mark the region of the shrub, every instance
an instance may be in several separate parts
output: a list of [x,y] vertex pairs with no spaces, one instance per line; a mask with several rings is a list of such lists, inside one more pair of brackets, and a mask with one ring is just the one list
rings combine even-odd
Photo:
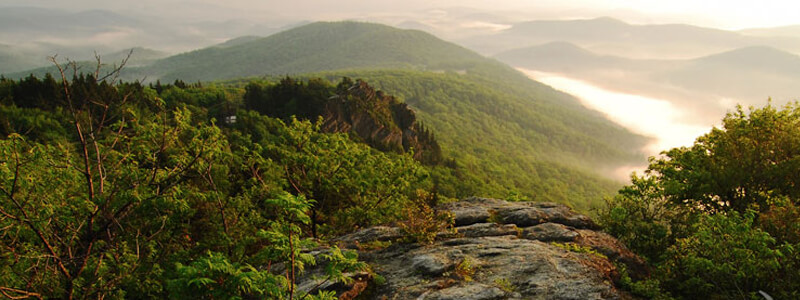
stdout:
[[439,232],[453,228],[454,218],[450,212],[444,211],[436,211],[430,204],[434,196],[422,190],[418,190],[416,199],[414,204],[409,206],[404,209],[405,220],[399,223],[400,228],[404,234],[406,242],[417,242],[423,244],[432,244]]
[[477,268],[475,259],[469,256],[465,256],[455,267],[454,274],[459,278],[467,282],[471,282]]
[[750,211],[743,214],[732,212],[727,215],[721,214],[706,216],[695,226],[696,232],[689,237],[681,239],[667,251],[666,260],[659,270],[665,286],[671,287],[675,294],[692,298],[714,298],[725,299],[758,297],[758,291],[762,290],[780,299],[796,298],[799,285],[790,278],[775,276],[781,274],[789,274],[796,273],[797,252],[790,244],[777,244],[774,238],[754,225],[755,213]]

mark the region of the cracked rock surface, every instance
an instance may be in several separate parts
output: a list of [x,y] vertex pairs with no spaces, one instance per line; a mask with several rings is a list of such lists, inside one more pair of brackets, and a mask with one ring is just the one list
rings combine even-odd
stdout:
[[375,273],[386,280],[381,284],[373,284],[360,295],[358,299],[571,299],[633,299],[630,295],[617,289],[613,282],[618,279],[617,265],[624,265],[633,274],[645,274],[645,263],[612,237],[599,231],[599,227],[589,217],[575,212],[562,204],[529,202],[508,202],[503,200],[475,197],[443,205],[437,209],[450,211],[454,215],[457,234],[439,234],[435,243],[428,245],[398,242],[400,231],[392,227],[367,228],[336,239],[340,246],[358,249],[358,245],[376,241],[393,241],[389,247],[375,250],[361,250],[358,257],[371,265]]

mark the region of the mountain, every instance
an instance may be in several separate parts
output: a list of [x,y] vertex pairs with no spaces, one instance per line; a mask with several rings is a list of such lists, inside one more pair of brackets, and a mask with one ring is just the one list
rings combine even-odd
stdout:
[[632,69],[636,68],[640,61],[632,59],[628,59],[620,57],[607,55],[600,55],[568,42],[559,41],[536,46],[515,49],[503,52],[492,57],[513,66],[550,72],[566,73],[577,72],[585,72],[591,70],[602,70],[611,68],[622,69]]
[[[36,57],[25,54],[23,50],[17,48],[9,45],[0,44],[0,74],[12,73],[30,69],[40,66],[42,63],[37,63]],[[44,57],[42,57],[41,61],[44,61]]]
[[[122,12],[100,9],[79,11],[33,7],[14,7],[4,6],[0,11],[0,41],[25,49],[26,54],[44,57],[56,55],[78,61],[94,59],[92,53],[110,53],[134,47],[157,48],[174,54],[219,43],[230,38],[233,31],[239,35],[265,35],[277,32],[295,24],[287,21],[277,21],[278,17],[268,20],[259,20],[253,21],[224,19],[212,21],[196,21],[191,18],[182,20],[168,19],[163,16],[133,11]],[[47,65],[46,59],[41,59],[34,67]]]
[[717,115],[722,115],[736,103],[744,105],[762,105],[770,96],[779,104],[800,98],[800,89],[796,84],[800,79],[800,56],[775,48],[763,46],[745,47],[691,59],[666,59],[656,60],[634,59],[598,54],[567,42],[557,42],[507,51],[494,56],[499,60],[520,68],[560,74],[569,77],[583,80],[611,90],[669,100],[682,107],[691,107],[690,111],[707,112],[698,114],[694,118],[710,118],[704,121],[714,122]]
[[76,12],[69,12],[60,10],[29,7],[4,7],[0,14],[0,25],[3,29],[2,34],[6,36],[21,35],[45,35],[53,37],[64,34],[68,37],[84,36],[106,31],[106,28],[115,28],[147,25],[142,22],[130,17],[109,11],[95,10]]
[[159,59],[169,56],[169,54],[165,52],[141,47],[133,47],[135,48],[126,49],[111,53],[100,55],[102,62],[109,63],[118,63],[124,59],[130,54],[130,58],[128,59],[127,66],[132,67],[149,65]]
[[[102,63],[101,73],[105,73],[109,72],[119,65],[124,59],[128,58],[125,70],[135,70],[139,67],[147,66],[169,55],[168,53],[152,49],[140,47],[134,47],[104,54],[98,54]],[[33,75],[40,78],[49,73],[54,75],[58,73],[58,69],[43,55],[40,60],[45,63],[45,66],[23,71],[9,72],[4,72],[0,68],[0,73],[9,78],[21,78]],[[80,60],[76,61],[68,57],[57,56],[57,60],[65,67],[69,61],[75,61],[79,72],[94,72],[97,66],[97,62],[95,59],[89,60]],[[131,72],[127,72],[126,80],[140,80],[148,75]],[[2,62],[2,55],[0,55],[0,62]]]
[[797,84],[800,80],[800,56],[781,50],[769,47],[758,46],[737,49],[688,61],[680,67],[662,71],[652,77],[656,80],[665,80],[670,84],[681,86],[687,89],[695,89],[720,97],[735,99],[744,105],[753,105],[764,102],[769,97],[775,98],[777,104],[800,99],[800,88]]
[[247,43],[261,38],[263,37],[250,35],[251,36],[244,36],[231,39],[223,43],[215,45],[215,47],[225,48],[233,46],[235,46]]
[[790,25],[788,26],[777,27],[767,28],[755,28],[740,30],[739,32],[746,35],[756,36],[777,37],[800,37],[800,25]]
[[356,79],[360,78],[386,93],[395,96],[415,110],[422,123],[436,135],[444,157],[454,159],[460,173],[442,170],[438,176],[453,176],[470,183],[471,190],[447,191],[447,194],[462,196],[481,195],[571,203],[580,209],[588,209],[605,195],[612,193],[619,187],[618,183],[601,175],[621,165],[640,163],[644,159],[639,151],[646,140],[609,121],[600,113],[586,109],[575,98],[532,80],[506,65],[420,31],[399,29],[383,25],[353,22],[321,22],[298,27],[263,38],[242,41],[224,46],[214,46],[162,59],[147,66],[125,69],[129,78],[164,82],[225,80],[233,86],[242,86],[254,78],[241,78],[249,76],[265,76],[273,81],[288,74],[309,78],[322,77],[336,83],[344,76]]
[[420,31],[408,30],[398,30],[389,26],[351,22],[316,23],[292,29],[263,38],[224,47],[210,47],[170,57],[156,63],[145,71],[153,79],[159,79],[166,82],[178,79],[186,81],[203,81],[272,74],[295,74],[349,68],[414,68],[430,70],[455,70],[469,68],[484,60],[483,57],[454,44],[446,43],[431,35]]
[[770,47],[762,46],[753,46],[733,50],[705,57],[699,58],[693,61],[694,69],[707,69],[713,72],[738,70],[764,72],[779,74],[784,74],[788,76],[800,76],[800,56],[785,51]]
[[566,41],[588,49],[593,52],[632,58],[678,58],[685,59],[752,45],[766,45],[781,48],[790,51],[800,53],[800,37],[782,37],[778,38],[749,36],[736,32],[679,24],[637,25],[630,24],[611,18],[604,17],[593,19],[571,20],[542,20],[514,24],[511,28],[490,34],[480,35],[458,41],[462,44],[483,53],[491,54],[558,41]]
[[164,83],[179,78],[186,81],[227,79],[256,75],[277,76],[315,72],[304,77],[322,77],[335,82],[343,76],[363,79],[371,85],[408,103],[416,112],[421,121],[435,133],[446,157],[451,157],[466,170],[486,170],[479,175],[467,175],[475,183],[474,190],[452,192],[463,196],[474,194],[506,196],[512,194],[534,199],[572,203],[585,210],[593,201],[616,189],[617,184],[597,175],[623,164],[642,161],[639,150],[646,140],[610,122],[600,113],[586,109],[574,98],[533,81],[510,67],[461,47],[417,30],[402,30],[383,25],[353,22],[309,24],[267,37],[228,47],[212,47],[163,59],[146,68],[134,70],[152,80],[158,78]]

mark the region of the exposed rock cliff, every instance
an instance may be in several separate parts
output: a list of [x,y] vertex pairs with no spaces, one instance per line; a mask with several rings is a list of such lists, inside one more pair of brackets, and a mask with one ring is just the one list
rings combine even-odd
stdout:
[[[353,286],[337,288],[342,291],[350,290],[348,296],[359,294],[359,299],[624,299],[631,297],[618,289],[613,284],[618,278],[617,265],[624,265],[634,274],[644,274],[646,270],[643,261],[628,250],[614,238],[597,230],[597,225],[589,218],[575,212],[563,205],[551,203],[513,202],[483,198],[471,198],[444,205],[439,208],[454,213],[457,233],[442,232],[431,246],[396,242],[402,235],[400,228],[383,226],[364,229],[336,239],[340,246],[359,250],[360,258],[371,264],[374,273],[386,279],[381,285],[366,279],[362,273]],[[364,245],[378,244],[374,241],[393,241],[388,247],[368,251]],[[302,288],[310,289],[315,286],[313,280],[308,279],[300,284]]]
[[370,145],[380,150],[401,152],[413,150],[415,159],[425,162],[437,162],[441,160],[441,150],[431,133],[424,129],[417,120],[415,113],[404,103],[399,102],[392,96],[376,90],[363,81],[359,80],[353,82],[346,78],[337,87],[337,95],[332,97],[327,101],[322,115],[325,121],[322,129],[331,132],[348,132],[356,135]]

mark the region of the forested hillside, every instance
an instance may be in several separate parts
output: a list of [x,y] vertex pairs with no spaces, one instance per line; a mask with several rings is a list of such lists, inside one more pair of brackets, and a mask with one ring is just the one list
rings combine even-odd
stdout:
[[[149,66],[123,69],[123,78],[163,82],[209,80],[223,80],[232,86],[243,88],[255,78],[261,84],[272,84],[291,74],[308,79],[323,77],[334,84],[344,76],[361,79],[410,106],[422,122],[434,132],[442,149],[468,172],[458,175],[473,184],[464,189],[446,191],[450,195],[459,196],[484,195],[556,201],[573,204],[582,209],[587,209],[603,195],[613,193],[619,184],[601,175],[619,166],[639,162],[644,159],[638,151],[645,140],[608,121],[603,115],[586,109],[574,98],[531,80],[508,66],[420,31],[398,29],[382,25],[352,22],[321,22],[300,27],[264,38],[248,38],[163,59]],[[237,79],[245,76],[260,76],[244,79]]]
[[419,31],[396,29],[385,25],[351,22],[319,22],[289,30],[264,38],[244,42],[225,47],[211,47],[166,58],[141,71],[153,78],[168,82],[177,79],[189,82],[224,79],[271,74],[276,75],[297,74],[328,70],[362,68],[390,68],[436,70],[459,70],[470,69],[487,61],[484,57],[457,45],[445,42],[429,34]]
[[261,84],[253,82],[246,86],[243,102],[245,108],[273,117],[285,119],[296,117],[308,120],[322,120],[322,129],[328,132],[339,132],[348,133],[354,138],[382,151],[407,152],[413,153],[414,158],[427,164],[439,164],[443,162],[441,149],[431,132],[425,129],[424,125],[417,121],[415,113],[404,103],[399,102],[393,97],[373,88],[361,80],[354,81],[349,78],[345,78],[335,86],[318,79],[302,82],[288,77],[275,84]]
[[[396,221],[402,215],[433,216],[416,211],[437,201],[429,171],[408,154],[380,152],[341,133],[325,133],[315,121],[271,118],[252,111],[234,109],[242,103],[243,90],[235,88],[188,86],[183,83],[146,87],[137,83],[116,85],[81,74],[65,84],[51,77],[40,80],[34,77],[19,81],[0,79],[0,210],[0,291],[4,296],[63,299],[106,297],[161,298],[208,294],[215,298],[241,296],[271,299],[301,297],[294,289],[294,274],[315,261],[302,251],[316,243],[307,237],[324,238],[356,228]],[[333,248],[326,260],[331,264],[327,279],[336,282],[344,280],[341,271],[369,270],[350,253]],[[330,299],[331,293],[302,297]]]
[[[228,43],[162,59],[145,66],[123,68],[119,74],[122,79],[145,79],[154,83],[181,81],[190,82],[225,79],[232,86],[243,88],[254,79],[268,85],[277,82],[287,74],[295,74],[307,79],[324,76],[329,82],[337,82],[344,76],[365,81],[406,103],[437,136],[440,146],[453,164],[459,164],[464,171],[456,175],[443,170],[441,176],[451,182],[459,180],[472,183],[458,189],[442,184],[443,193],[455,197],[479,195],[570,203],[583,210],[599,204],[598,199],[613,192],[620,185],[605,175],[620,166],[640,163],[644,158],[638,151],[647,141],[608,121],[602,114],[584,108],[576,99],[530,79],[506,65],[420,31],[398,29],[383,25],[353,22],[319,22],[296,28],[264,38],[247,37]],[[292,112],[302,116],[315,109],[310,101],[298,107]],[[83,72],[95,72],[96,61],[76,64]],[[100,73],[108,72],[120,65],[120,61],[106,61]],[[52,67],[35,71],[40,78],[58,71]],[[130,62],[134,64],[138,49],[134,49]],[[24,72],[10,77],[27,78]],[[242,78],[255,75],[267,77]],[[285,119],[288,114],[276,115]]]
[[450,193],[461,197],[476,195],[503,197],[518,197],[522,199],[568,203],[585,210],[597,204],[596,200],[616,189],[617,183],[597,175],[611,167],[641,159],[637,150],[644,142],[644,138],[634,136],[622,128],[610,123],[599,114],[585,110],[570,96],[536,83],[522,84],[498,81],[491,78],[453,73],[430,73],[411,71],[386,71],[327,72],[313,75],[332,79],[344,76],[363,78],[372,84],[402,99],[417,111],[418,116],[435,134],[446,156],[452,158],[468,172],[460,175],[470,179],[471,184]]

